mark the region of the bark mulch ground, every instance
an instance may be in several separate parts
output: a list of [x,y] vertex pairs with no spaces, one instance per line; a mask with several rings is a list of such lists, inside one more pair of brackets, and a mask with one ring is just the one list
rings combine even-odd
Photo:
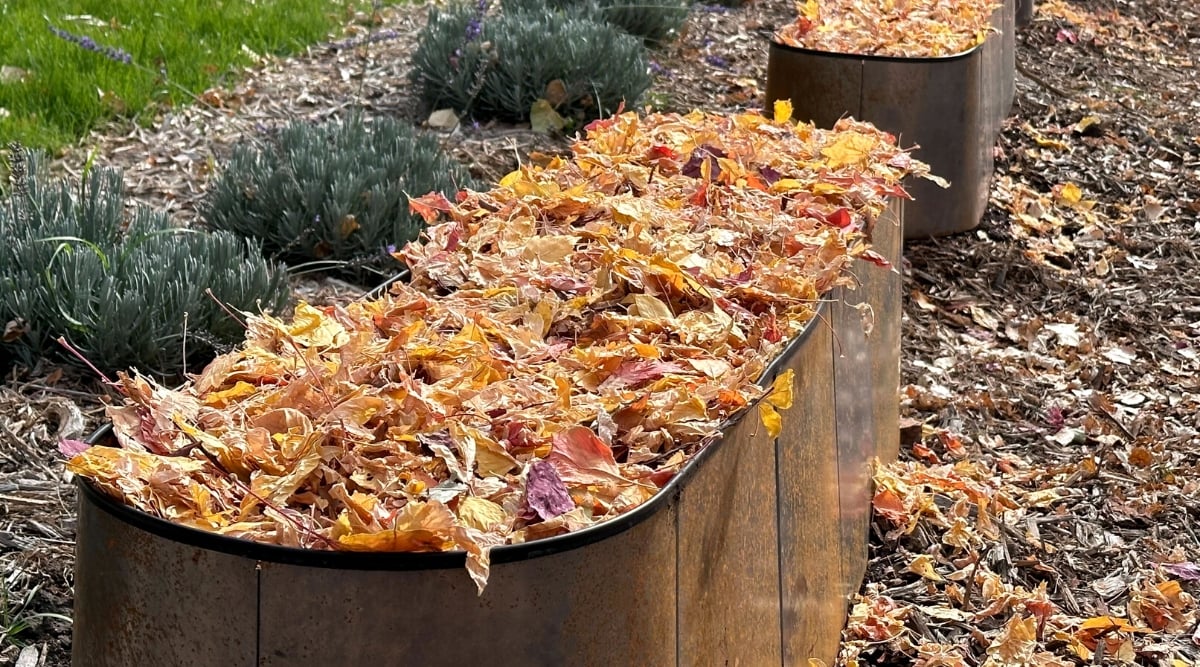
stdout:
[[[1200,405],[1200,214],[1200,15],[1193,5],[1165,0],[1054,0],[1039,4],[1035,23],[1019,33],[1017,101],[998,145],[990,208],[978,229],[948,238],[908,243],[904,254],[902,460],[879,471],[870,566],[846,631],[842,659],[846,664],[944,666],[971,665],[1200,664],[1196,601],[1200,580]],[[210,176],[238,140],[261,138],[289,120],[322,118],[354,111],[420,120],[405,77],[424,8],[387,10],[367,29],[357,20],[351,39],[377,33],[387,39],[316,46],[302,57],[261,62],[232,89],[206,91],[200,104],[163,113],[150,127],[113,126],[95,134],[57,161],[57,169],[78,174],[93,151],[98,163],[123,167],[133,200],[163,209],[190,223]],[[47,366],[12,374],[0,390],[0,606],[0,662],[24,666],[69,664],[69,624],[50,614],[70,616],[74,495],[55,442],[86,433],[103,418],[95,390],[77,371]],[[769,35],[793,15],[791,3],[758,1],[740,8],[696,6],[679,41],[654,52],[656,79],[649,101],[666,110],[753,108],[761,104]],[[568,143],[522,127],[464,125],[441,134],[444,145],[483,178],[496,180],[535,152],[561,151]],[[362,289],[330,279],[296,281],[297,295],[316,301],[353,299]]]

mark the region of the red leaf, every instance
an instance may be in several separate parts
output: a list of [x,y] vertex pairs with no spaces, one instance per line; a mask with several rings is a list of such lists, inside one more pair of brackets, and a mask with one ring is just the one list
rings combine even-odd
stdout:
[[676,151],[667,146],[661,145],[654,145],[649,151],[650,160],[669,159],[673,160],[678,159],[679,155]]
[[886,268],[891,268],[892,266],[891,262],[886,258],[884,256],[873,250],[866,250],[861,257],[864,260],[881,267]]
[[844,208],[840,208],[826,216],[826,221],[830,224],[842,229],[852,226],[853,219],[848,209]]
[[563,481],[568,483],[587,485],[601,485],[615,482],[623,485],[629,483],[621,474],[615,461],[611,447],[602,441],[592,429],[581,426],[576,426],[568,430],[553,435],[551,452],[546,460],[553,463]]
[[409,201],[410,211],[419,215],[428,223],[432,223],[438,219],[441,212],[449,212],[452,206],[451,202],[447,200],[445,196],[438,192],[432,192],[418,198],[409,197]]
[[610,388],[635,388],[647,382],[659,379],[670,373],[684,373],[688,370],[676,363],[653,360],[639,360],[637,361],[626,361],[599,386],[603,389]]

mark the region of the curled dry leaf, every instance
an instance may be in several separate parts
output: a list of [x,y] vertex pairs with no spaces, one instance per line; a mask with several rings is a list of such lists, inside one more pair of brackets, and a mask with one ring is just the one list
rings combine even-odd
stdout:
[[381,298],[322,308],[300,304],[291,322],[251,315],[244,345],[214,361],[196,380],[174,391],[137,376],[121,378],[126,401],[107,410],[121,448],[95,447],[74,455],[68,466],[112,496],[155,516],[223,535],[302,548],[383,551],[462,551],[480,591],[486,583],[490,548],[576,531],[623,514],[646,502],[731,421],[757,404],[772,435],[783,427],[779,412],[791,405],[792,375],[784,374],[767,390],[756,383],[769,363],[812,318],[823,293],[854,282],[845,270],[868,248],[868,233],[890,197],[903,196],[900,179],[928,170],[896,147],[894,137],[847,119],[830,132],[792,123],[784,108],[772,120],[756,114],[623,115],[593,124],[572,158],[514,172],[489,192],[463,192],[454,204],[439,194],[412,199],[412,209],[431,222],[426,241],[398,252],[410,265],[412,279]]

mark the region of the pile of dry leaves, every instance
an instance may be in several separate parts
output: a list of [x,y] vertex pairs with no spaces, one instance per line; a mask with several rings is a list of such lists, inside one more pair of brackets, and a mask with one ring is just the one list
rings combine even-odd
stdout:
[[489,192],[460,193],[456,204],[435,193],[412,201],[413,209],[432,222],[427,241],[402,250],[413,279],[382,298],[319,309],[301,303],[291,323],[250,315],[245,345],[215,360],[193,383],[174,391],[137,376],[120,378],[125,403],[107,410],[122,448],[96,446],[78,451],[67,467],[136,509],[179,523],[229,536],[288,546],[369,551],[466,551],[468,569],[482,592],[488,576],[488,549],[574,531],[626,512],[649,499],[735,416],[755,404],[769,433],[782,429],[776,408],[790,405],[791,375],[783,375],[768,393],[754,383],[785,342],[810,320],[823,293],[850,281],[845,271],[852,258],[877,259],[866,243],[870,224],[893,197],[905,197],[900,179],[927,171],[882,131],[848,120],[829,131],[791,122],[790,104],[780,103],[772,120],[757,114],[623,115],[594,123],[571,157],[514,172]]
[[1003,3],[995,0],[807,0],[797,5],[800,14],[794,22],[780,29],[775,36],[777,41],[791,46],[832,53],[913,58],[947,56],[965,52],[982,43],[992,31],[991,16]]
[[[894,463],[877,471],[874,505],[876,528],[891,552],[883,557],[894,574],[913,581],[891,590],[883,581],[867,585],[851,611],[840,660],[847,666],[896,663],[950,667],[1020,665],[1043,667],[1137,662],[1141,659],[1175,666],[1192,665],[1200,632],[1197,628],[1197,600],[1180,585],[1200,579],[1200,567],[1186,549],[1165,549],[1131,574],[1115,570],[1091,583],[1095,593],[1113,605],[1087,613],[1071,596],[1070,585],[1047,560],[1071,559],[1078,546],[1061,537],[1064,528],[1069,536],[1086,526],[1091,483],[1105,478],[1105,457],[1087,458],[1075,465],[1056,468],[1030,466],[1017,455],[965,460],[966,448],[953,436],[944,431],[931,434],[939,444],[932,448],[916,442],[911,453],[925,460]],[[1190,477],[1168,477],[1160,494],[1200,495],[1200,482]],[[1121,539],[1113,533],[1093,534],[1091,549],[1122,546]],[[1116,499],[1133,515],[1154,511],[1137,498]],[[1059,600],[1064,594],[1070,602],[1052,602],[1051,590]],[[940,456],[959,461],[941,464]]]

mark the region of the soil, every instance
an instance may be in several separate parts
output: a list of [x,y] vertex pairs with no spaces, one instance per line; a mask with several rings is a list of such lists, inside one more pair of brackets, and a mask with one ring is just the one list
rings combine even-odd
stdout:
[[[1200,16],[1191,4],[1156,0],[1054,0],[1039,4],[1035,21],[1018,32],[1017,100],[998,143],[990,207],[978,228],[955,236],[906,244],[904,266],[902,472],[953,463],[970,466],[999,491],[1018,499],[1024,523],[973,549],[1007,586],[1032,590],[1044,581],[1060,620],[1129,614],[1145,582],[1179,581],[1180,623],[1094,653],[1088,663],[1199,664],[1194,595],[1200,594],[1200,348],[1200,291],[1194,282],[1200,244]],[[353,46],[323,44],[296,58],[260,62],[231,89],[206,91],[196,105],[164,111],[149,127],[114,125],[87,138],[56,161],[60,171],[77,174],[93,151],[98,163],[123,167],[133,200],[170,211],[185,223],[192,219],[212,171],[237,140],[251,140],[290,120],[343,114],[354,109],[424,121],[408,92],[406,71],[424,8],[393,9],[349,27],[352,37],[394,31],[389,39]],[[0,390],[0,564],[7,594],[0,602],[0,664],[69,665],[70,624],[48,614],[71,615],[75,495],[55,443],[86,434],[102,420],[97,387],[74,369],[46,365],[12,372]],[[903,609],[895,635],[867,641],[852,622],[842,660],[859,664],[979,665],[1012,635],[1002,616],[953,621],[913,610],[950,608],[946,590],[913,568],[915,554],[930,554],[946,573],[958,566],[943,556],[945,526],[922,524],[907,534],[877,517],[863,601],[890,600]],[[769,34],[793,17],[792,3],[759,1],[740,7],[696,6],[679,40],[654,52],[656,81],[648,99],[658,109],[734,110],[762,105]],[[516,127],[465,124],[441,133],[443,144],[482,178],[495,180],[535,153],[562,151],[568,141]],[[362,289],[320,277],[296,282],[297,294],[316,302],[353,299]],[[1085,664],[1085,658],[1044,636],[1026,664]],[[932,660],[933,646],[950,647],[955,659]]]

